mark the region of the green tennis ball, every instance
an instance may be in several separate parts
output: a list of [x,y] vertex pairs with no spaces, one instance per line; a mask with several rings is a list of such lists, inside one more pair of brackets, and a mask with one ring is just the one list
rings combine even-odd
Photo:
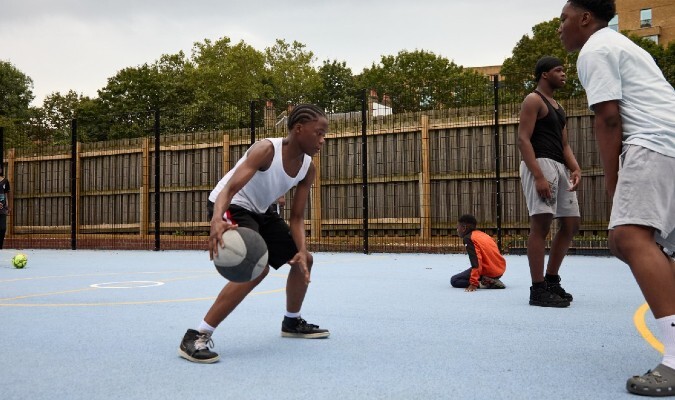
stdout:
[[26,265],[28,260],[26,255],[20,253],[20,254],[15,255],[12,259],[12,263],[15,268],[20,269],[24,268]]

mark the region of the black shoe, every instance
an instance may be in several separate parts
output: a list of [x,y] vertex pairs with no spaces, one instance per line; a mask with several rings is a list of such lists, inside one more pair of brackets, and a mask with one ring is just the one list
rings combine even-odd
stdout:
[[209,350],[209,347],[213,347],[213,342],[211,339],[211,333],[203,333],[189,328],[182,341],[178,350],[179,356],[193,362],[200,363],[213,363],[219,360],[220,356],[216,353]]
[[479,282],[479,289],[503,289],[506,287],[505,286],[502,281],[501,281],[497,278],[493,278],[486,276],[482,276]]
[[569,301],[550,291],[546,288],[535,288],[534,286],[530,288],[530,297],[529,304],[534,306],[564,308],[570,305]]
[[326,329],[319,329],[319,325],[310,324],[300,317],[294,318],[285,317],[282,323],[281,336],[283,337],[298,338],[307,338],[311,339],[328,337],[331,333]]
[[549,275],[547,274],[545,278],[547,285],[549,291],[556,294],[562,298],[570,302],[574,301],[573,300],[573,296],[569,293],[564,290],[560,284],[561,280],[560,276],[556,275]]

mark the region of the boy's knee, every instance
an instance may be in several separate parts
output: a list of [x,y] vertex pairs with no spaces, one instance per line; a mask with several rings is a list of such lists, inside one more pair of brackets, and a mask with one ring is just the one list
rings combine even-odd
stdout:
[[466,280],[461,277],[457,275],[451,277],[450,282],[451,286],[455,288],[465,288],[469,285],[466,284]]
[[619,227],[609,231],[608,242],[608,246],[612,254],[621,260],[625,262],[626,258],[634,251],[640,249],[635,247],[636,243],[635,237],[627,230]]

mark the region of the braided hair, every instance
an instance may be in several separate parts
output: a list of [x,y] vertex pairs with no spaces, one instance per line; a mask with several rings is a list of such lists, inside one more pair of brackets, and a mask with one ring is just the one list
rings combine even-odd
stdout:
[[325,112],[318,107],[314,105],[310,104],[300,104],[295,106],[288,117],[287,122],[287,126],[290,131],[297,123],[303,124],[309,121],[315,121],[322,117],[326,118]]

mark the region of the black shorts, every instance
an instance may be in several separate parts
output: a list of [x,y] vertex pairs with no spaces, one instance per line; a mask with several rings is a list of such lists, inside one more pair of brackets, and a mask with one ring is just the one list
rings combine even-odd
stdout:
[[[236,205],[232,205],[228,208],[232,222],[241,227],[246,227],[257,231],[262,237],[266,243],[268,248],[268,261],[271,267],[277,269],[285,264],[295,256],[298,252],[297,247],[291,235],[289,226],[278,214],[270,208],[263,214],[256,213]],[[207,205],[208,217],[209,221],[213,218],[214,202],[208,201]]]

